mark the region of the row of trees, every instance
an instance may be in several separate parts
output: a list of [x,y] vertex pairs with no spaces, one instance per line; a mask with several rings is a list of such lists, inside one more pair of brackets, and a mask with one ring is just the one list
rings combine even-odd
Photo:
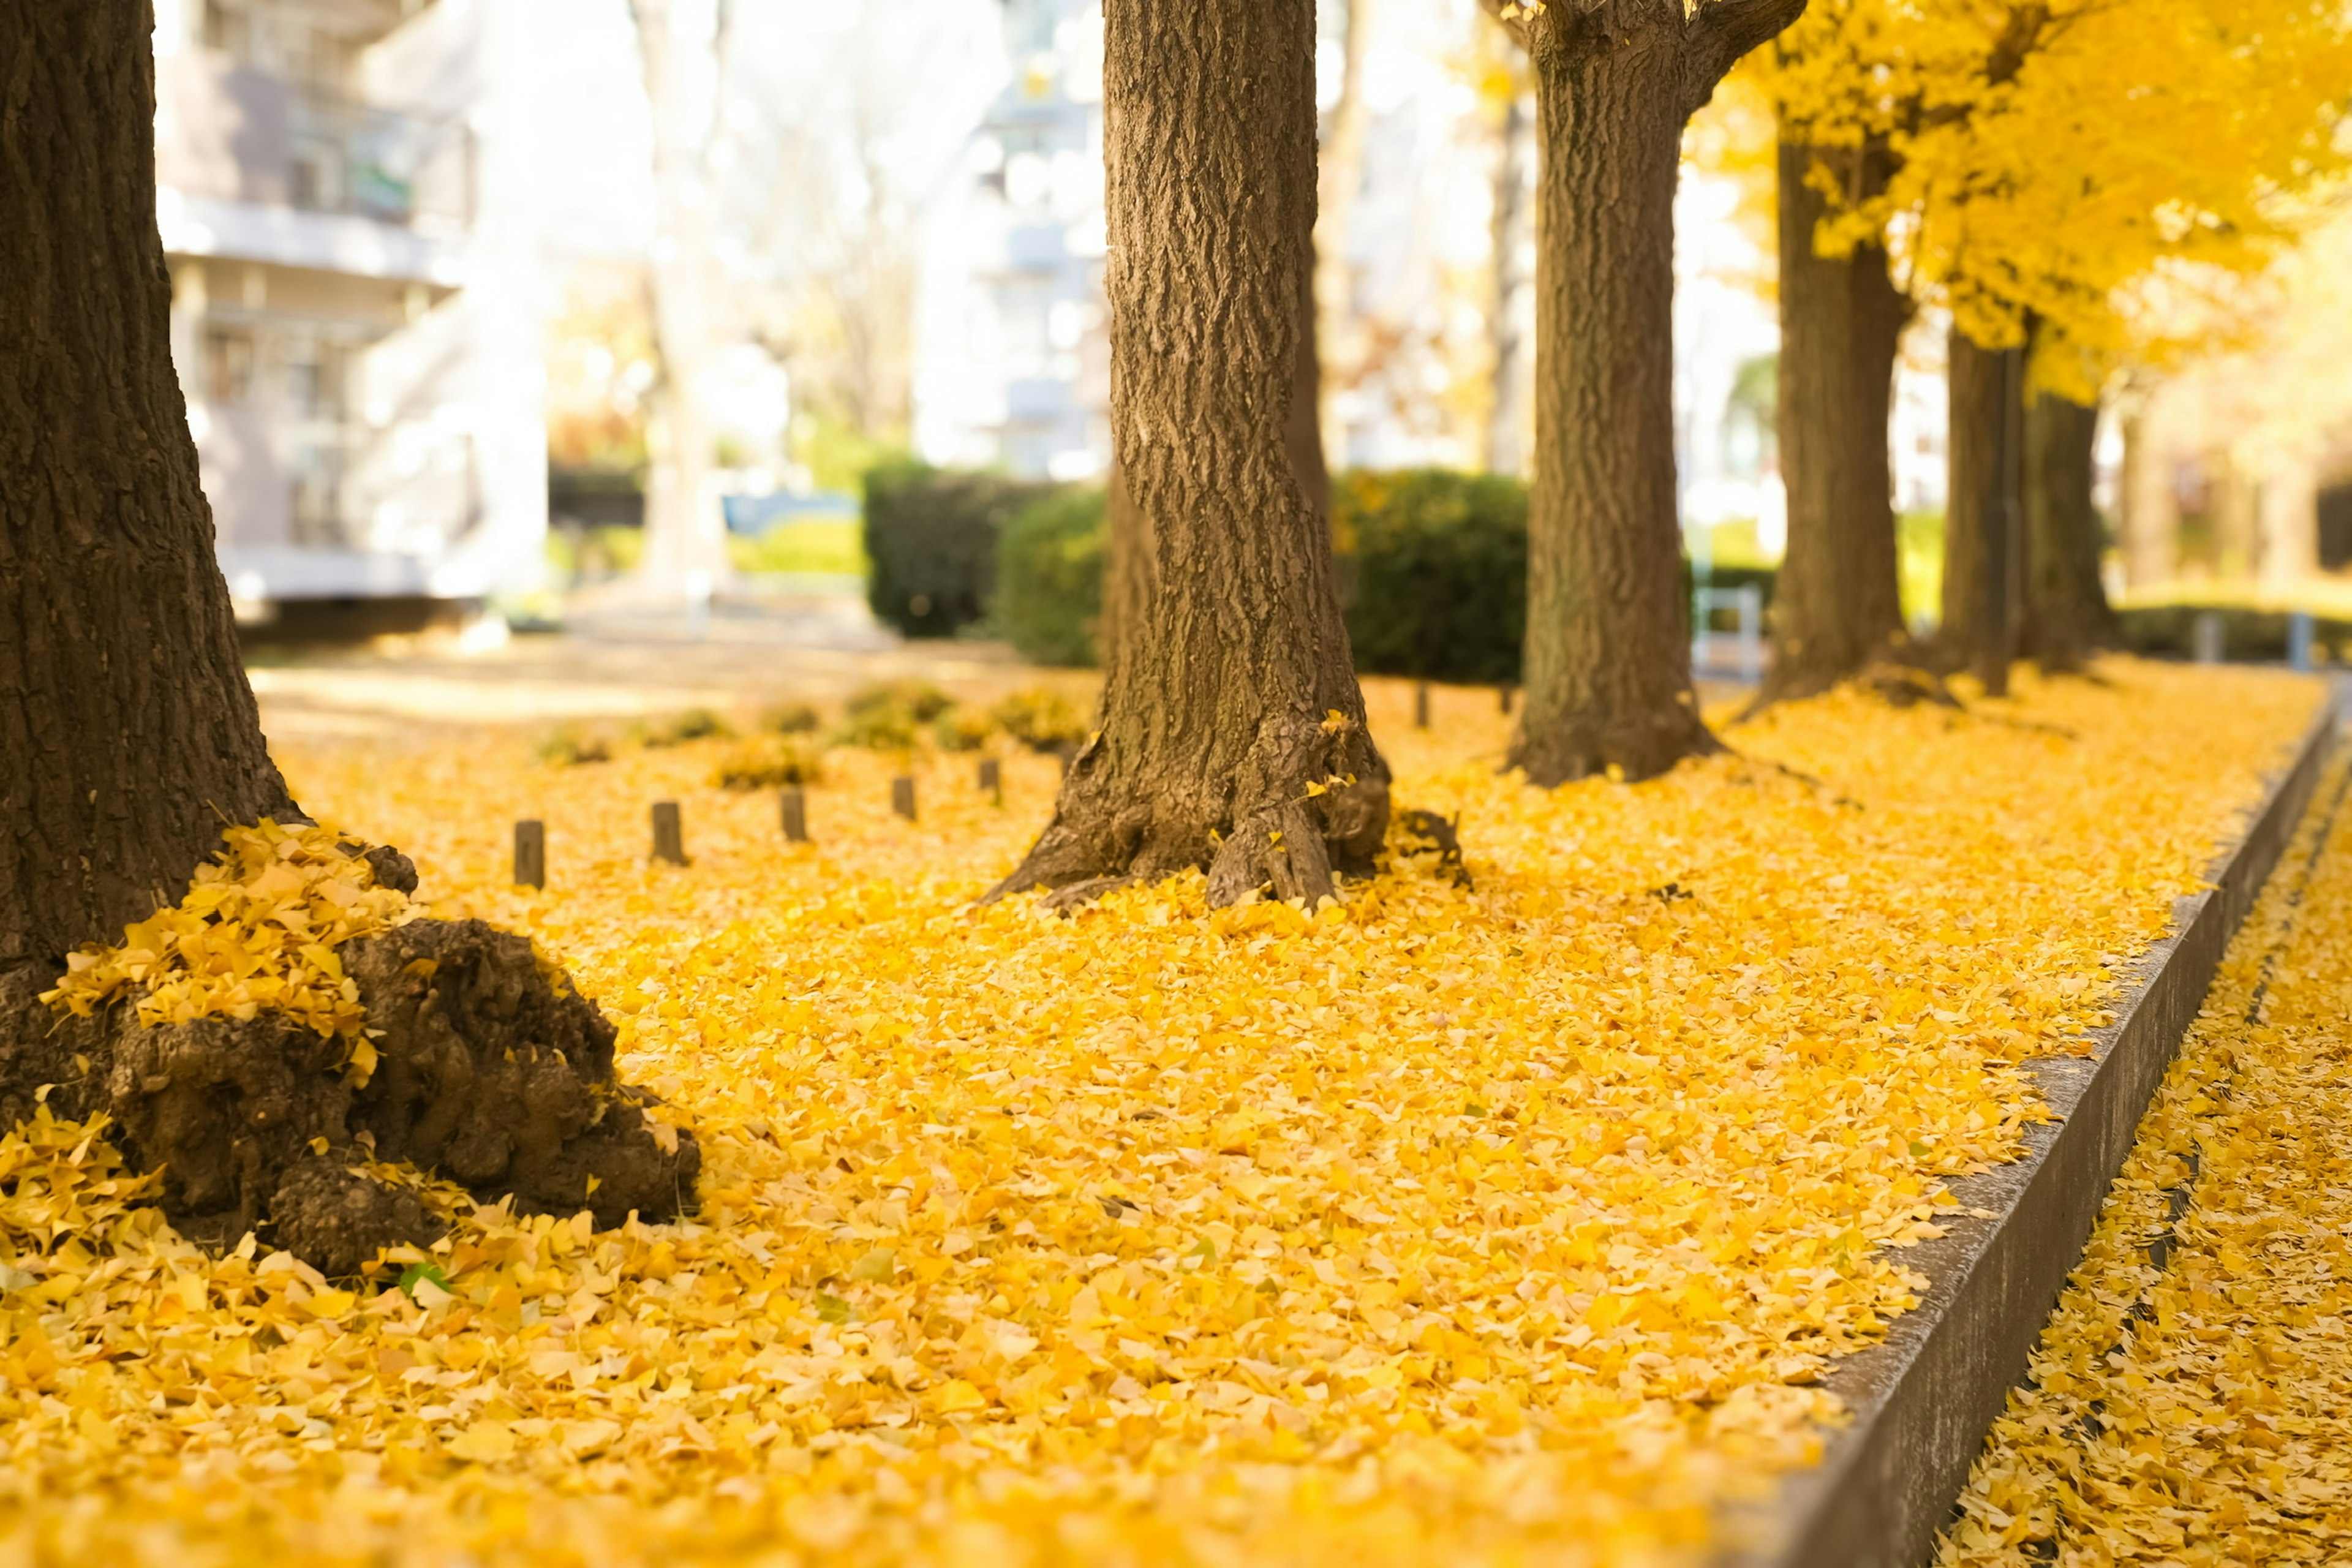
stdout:
[[[1717,747],[1694,699],[1681,585],[1671,396],[1673,205],[1685,125],[1743,58],[1776,110],[1784,342],[1780,404],[1790,537],[1768,700],[1813,692],[1886,661],[1974,670],[1997,693],[2020,653],[2067,668],[2108,634],[2091,476],[2099,385],[2120,363],[2166,348],[2162,295],[2259,267],[2344,160],[2336,136],[2348,35],[2339,14],[2291,0],[1822,1],[1792,29],[1805,0],[1487,0],[1526,53],[1537,90],[1539,176],[1535,481],[1531,494],[1526,702],[1510,760],[1544,786],[1596,773],[1637,779]],[[1138,3],[1108,10],[1116,463],[1104,729],[1073,770],[1053,826],[1002,891],[1045,884],[1080,895],[1202,863],[1220,901],[1257,884],[1312,897],[1378,839],[1387,798],[1330,591],[1319,448],[1299,450],[1297,399],[1312,395],[1311,188],[1271,174],[1311,166],[1311,91],[1263,61],[1303,59],[1314,42],[1311,6]],[[1951,471],[1942,627],[1932,647],[1913,646],[1901,620],[1886,437],[1895,356],[1907,321],[1927,304],[1950,312]]]

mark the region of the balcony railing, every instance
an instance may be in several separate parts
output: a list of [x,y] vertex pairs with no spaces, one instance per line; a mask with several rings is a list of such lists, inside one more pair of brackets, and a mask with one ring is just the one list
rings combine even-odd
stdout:
[[434,120],[323,97],[211,51],[193,51],[158,58],[158,184],[197,195],[362,216],[407,226],[460,230],[471,222],[473,208],[473,150],[469,130],[459,119]]

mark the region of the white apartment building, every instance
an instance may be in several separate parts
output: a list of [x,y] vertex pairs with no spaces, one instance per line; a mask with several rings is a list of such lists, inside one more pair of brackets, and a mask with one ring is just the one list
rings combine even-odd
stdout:
[[417,611],[532,587],[541,573],[547,513],[537,256],[502,160],[499,61],[530,58],[502,45],[504,0],[159,0],[156,38],[159,222],[173,279],[173,341],[225,572],[242,615],[257,619],[322,601]]

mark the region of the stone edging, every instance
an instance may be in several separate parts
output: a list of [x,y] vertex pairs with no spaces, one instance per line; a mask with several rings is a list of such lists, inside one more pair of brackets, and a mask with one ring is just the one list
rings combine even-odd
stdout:
[[1718,1521],[1725,1544],[1713,1556],[1719,1568],[1912,1568],[1925,1562],[2011,1389],[2024,1373],[2044,1322],[2082,1252],[2153,1093],[2200,1006],[2224,951],[2294,833],[2335,740],[2338,700],[2332,692],[2290,765],[2275,780],[2239,843],[2221,858],[2207,890],[2177,900],[2171,929],[2141,957],[2115,1008],[2120,1022],[2095,1032],[2092,1058],[2049,1058],[2027,1065],[2059,1121],[2026,1129],[2027,1152],[2012,1163],[1949,1184],[1964,1205],[1999,1217],[1947,1221],[1948,1235],[1903,1252],[1901,1261],[1934,1281],[1917,1308],[1893,1321],[1885,1342],[1834,1363],[1825,1382],[1853,1414],[1849,1426],[1828,1435],[1822,1462],[1783,1478],[1769,1502],[1727,1508]]

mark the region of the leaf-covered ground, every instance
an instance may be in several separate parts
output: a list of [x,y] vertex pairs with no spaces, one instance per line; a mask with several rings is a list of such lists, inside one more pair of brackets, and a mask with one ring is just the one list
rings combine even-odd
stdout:
[[[1632,788],[1596,781],[1542,795],[1494,776],[1506,727],[1488,693],[1441,692],[1434,730],[1412,730],[1408,688],[1376,685],[1371,715],[1407,805],[1460,814],[1475,890],[1406,863],[1314,916],[1277,904],[1205,912],[1199,880],[1121,894],[1070,921],[966,901],[1012,864],[1048,810],[1055,763],[1008,754],[1003,809],[971,789],[969,757],[922,762],[918,825],[888,815],[888,759],[837,751],[809,804],[813,847],[782,843],[772,797],[710,788],[719,741],[551,769],[516,734],[286,749],[297,795],[324,819],[413,854],[436,913],[484,915],[531,931],[620,1022],[624,1073],[670,1096],[709,1154],[697,1221],[608,1233],[437,1199],[457,1223],[432,1273],[338,1289],[261,1242],[214,1261],[174,1238],[84,1130],[43,1123],[1,1142],[0,1539],[47,1561],[607,1563],[740,1558],[881,1563],[1644,1563],[1699,1543],[1712,1506],[1812,1458],[1837,1409],[1811,1380],[1914,1300],[1899,1247],[1933,1229],[1941,1177],[2007,1157],[2041,1109],[2018,1066],[2103,1018],[2112,969],[2151,940],[2313,715],[2318,686],[2279,675],[2118,663],[1968,716],[1835,695],[1732,732],[1741,751]],[[549,888],[506,886],[509,824],[548,823]],[[689,868],[646,863],[647,804],[683,803]]]
[[2231,950],[2200,1017],[2153,1103],[2089,1247],[2041,1341],[2028,1387],[2015,1393],[1963,1500],[1965,1516],[1943,1545],[1945,1568],[2053,1563],[2075,1566],[2343,1563],[2352,1553],[2352,777],[2340,763],[2320,789],[2299,838]]

